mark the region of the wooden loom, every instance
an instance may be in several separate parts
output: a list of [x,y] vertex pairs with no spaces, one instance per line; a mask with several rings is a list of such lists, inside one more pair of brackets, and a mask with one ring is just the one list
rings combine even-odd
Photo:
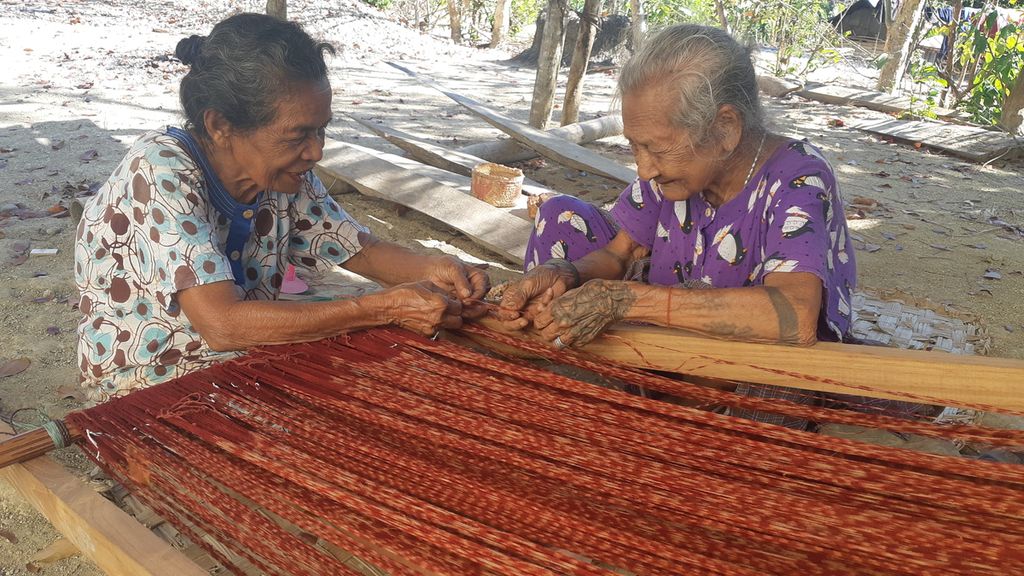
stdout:
[[[588,351],[633,365],[713,377],[771,383],[848,393],[863,387],[885,390],[877,395],[904,399],[907,394],[950,401],[954,404],[986,404],[1018,410],[1022,408],[1022,394],[1014,390],[1024,374],[1024,363],[1004,360],[958,357],[944,354],[820,344],[810,350],[704,340],[657,329],[632,328],[613,331],[592,345]],[[1,470],[1,474],[10,481],[100,568],[111,574],[197,574],[201,572],[114,506],[88,490],[45,457]],[[1016,510],[1018,524],[1024,510]]]

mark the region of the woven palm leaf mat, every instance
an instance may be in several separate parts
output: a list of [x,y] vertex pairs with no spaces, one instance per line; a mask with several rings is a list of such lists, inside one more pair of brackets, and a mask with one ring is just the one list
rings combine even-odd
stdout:
[[[880,291],[868,290],[855,293],[851,302],[854,313],[853,333],[857,338],[881,345],[911,349],[936,349],[959,354],[987,354],[990,340],[984,328],[975,317],[948,307],[944,307],[895,291]],[[212,575],[226,574],[226,569],[198,545],[192,542],[148,507],[135,498],[122,486],[114,485],[108,495],[125,510]],[[353,297],[378,288],[376,284],[345,277],[343,282],[334,284],[338,277],[332,275],[327,283],[318,283],[307,295],[286,295],[286,299]],[[329,552],[350,567],[368,576],[382,576],[386,573],[341,549],[333,548]],[[837,429],[831,434],[876,443],[894,445],[872,431]],[[945,416],[963,421],[976,421],[979,415],[974,413],[956,412]],[[926,451],[955,454],[956,450],[930,449],[931,445],[902,444],[906,447],[918,447]],[[327,549],[328,545],[309,533],[310,544]],[[261,574],[253,567],[243,573],[247,575]],[[213,546],[230,555],[228,550],[211,541]],[[500,285],[489,296],[500,294]],[[243,566],[244,560],[234,557]]]
[[854,293],[852,297],[852,306],[854,317],[852,328],[854,336],[866,341],[896,348],[919,350],[939,350],[956,354],[969,354],[988,355],[991,339],[979,318],[947,306],[942,306],[893,290],[883,291],[867,290]]

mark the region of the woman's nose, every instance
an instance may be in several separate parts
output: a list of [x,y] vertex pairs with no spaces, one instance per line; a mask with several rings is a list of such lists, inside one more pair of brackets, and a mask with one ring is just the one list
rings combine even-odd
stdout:
[[311,143],[306,146],[302,156],[304,160],[316,163],[320,161],[323,157],[323,151],[325,144],[325,139],[318,137],[313,137]]
[[642,149],[638,149],[634,151],[634,155],[637,165],[637,175],[643,180],[650,180],[655,178],[660,175],[657,165],[650,154]]

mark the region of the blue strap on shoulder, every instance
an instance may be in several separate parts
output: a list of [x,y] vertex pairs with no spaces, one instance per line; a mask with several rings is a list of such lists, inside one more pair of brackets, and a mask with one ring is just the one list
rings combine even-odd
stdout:
[[235,283],[240,286],[246,285],[242,261],[245,246],[252,233],[253,221],[262,193],[250,204],[242,204],[229,195],[207,158],[191,134],[177,127],[168,127],[166,134],[174,138],[186,148],[191,156],[198,164],[203,174],[207,189],[209,200],[217,211],[227,219],[230,227],[226,245],[226,249]]

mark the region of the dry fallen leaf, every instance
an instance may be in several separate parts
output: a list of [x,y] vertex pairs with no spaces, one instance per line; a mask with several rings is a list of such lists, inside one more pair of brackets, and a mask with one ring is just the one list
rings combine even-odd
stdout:
[[83,390],[80,385],[74,384],[66,384],[59,386],[56,392],[59,399],[70,399],[82,402],[85,400],[85,395]]
[[0,366],[0,378],[7,377],[21,373],[29,367],[32,361],[28,358],[22,357],[8,361],[1,365]]

